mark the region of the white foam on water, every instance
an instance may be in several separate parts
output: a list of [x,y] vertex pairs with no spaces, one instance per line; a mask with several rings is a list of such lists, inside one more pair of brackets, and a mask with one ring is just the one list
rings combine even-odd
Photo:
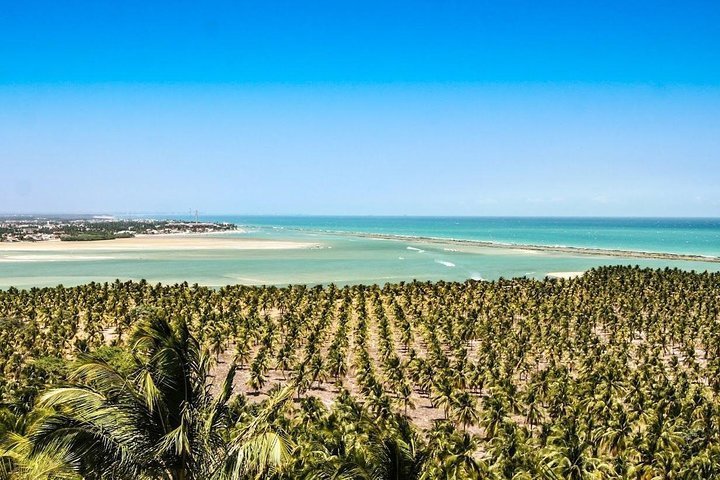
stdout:
[[448,261],[439,260],[435,260],[435,263],[441,264],[448,267],[453,267],[457,266],[453,263]]
[[401,256],[397,258],[400,260],[404,260],[405,258]]
[[459,249],[449,248],[443,248],[444,251],[455,252],[459,251],[457,250]]
[[230,279],[248,284],[255,284],[260,285],[265,284],[269,284],[273,283],[265,279],[258,278],[252,277],[248,277],[241,274],[228,273],[221,276]]
[[419,253],[423,253],[426,251],[415,247],[407,246],[407,250],[415,251]]

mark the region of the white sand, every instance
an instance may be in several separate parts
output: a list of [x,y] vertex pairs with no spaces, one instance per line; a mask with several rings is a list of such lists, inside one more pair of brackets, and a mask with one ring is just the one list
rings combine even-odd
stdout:
[[109,255],[103,255],[61,254],[51,254],[33,253],[20,255],[10,254],[4,254],[0,249],[0,262],[47,262],[70,261],[89,261],[110,260],[117,258]]
[[110,240],[86,241],[75,241],[65,242],[57,240],[34,242],[0,243],[0,252],[62,252],[95,251],[178,250],[222,250],[226,249],[245,250],[279,250],[313,248],[320,247],[315,243],[256,239],[217,237],[211,237],[200,234],[198,235],[150,235]]
[[580,271],[571,272],[551,272],[547,273],[546,277],[550,278],[563,279],[569,279],[578,277],[583,275],[586,272]]

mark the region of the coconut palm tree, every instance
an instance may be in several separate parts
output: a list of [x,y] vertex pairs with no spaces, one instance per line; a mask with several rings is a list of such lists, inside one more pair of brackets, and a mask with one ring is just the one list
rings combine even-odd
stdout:
[[80,476],[77,472],[78,459],[72,455],[64,442],[54,442],[44,445],[42,449],[35,448],[29,437],[49,412],[38,409],[26,414],[16,414],[4,408],[0,413],[0,430],[3,440],[0,444],[0,479],[27,480],[80,480]]
[[242,449],[228,446],[230,421],[227,403],[230,398],[235,367],[231,367],[217,397],[211,392],[209,359],[201,353],[200,344],[189,331],[187,324],[183,319],[172,322],[162,316],[153,316],[139,323],[131,334],[130,343],[135,356],[136,368],[132,375],[124,377],[104,361],[86,357],[70,376],[71,386],[51,389],[40,398],[40,406],[55,409],[32,434],[31,439],[36,446],[58,441],[79,459],[79,472],[87,478],[166,478],[170,480],[186,480],[208,478],[221,472],[223,464]]
[[460,391],[453,397],[451,405],[452,415],[457,424],[459,424],[465,432],[468,426],[475,425],[479,419],[479,414],[475,399],[471,394],[465,391]]

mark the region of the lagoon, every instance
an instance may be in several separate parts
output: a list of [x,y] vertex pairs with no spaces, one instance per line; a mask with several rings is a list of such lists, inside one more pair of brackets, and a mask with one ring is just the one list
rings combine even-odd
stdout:
[[[145,280],[166,283],[186,282],[212,286],[234,284],[271,285],[384,283],[417,280],[441,280],[456,281],[519,277],[544,278],[548,273],[578,272],[602,265],[618,264],[657,268],[669,267],[700,271],[720,271],[720,263],[698,260],[675,260],[659,258],[641,258],[522,248],[517,245],[584,248],[691,255],[720,256],[720,219],[618,219],[459,217],[284,217],[207,216],[203,220],[232,222],[241,226],[240,232],[202,236],[208,242],[191,248],[167,246],[157,248],[146,242],[142,248],[128,248],[121,243],[89,244],[69,249],[26,249],[14,244],[12,251],[0,248],[0,288],[25,288],[124,280]],[[277,248],[235,248],[227,242],[234,239],[245,241],[245,246],[274,244]],[[492,247],[471,242],[492,242]]]

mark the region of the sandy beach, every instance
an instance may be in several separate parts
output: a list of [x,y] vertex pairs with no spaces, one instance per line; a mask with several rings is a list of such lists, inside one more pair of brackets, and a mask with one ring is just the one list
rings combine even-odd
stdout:
[[566,272],[551,272],[547,273],[546,277],[554,279],[569,279],[578,277],[583,275],[586,272],[580,271],[570,271]]
[[131,238],[91,241],[63,241],[55,240],[36,242],[0,243],[0,253],[5,252],[74,252],[110,250],[116,251],[159,250],[179,251],[179,250],[282,250],[312,248],[316,248],[320,245],[316,243],[272,240],[218,237],[198,234],[196,235],[144,235]]

